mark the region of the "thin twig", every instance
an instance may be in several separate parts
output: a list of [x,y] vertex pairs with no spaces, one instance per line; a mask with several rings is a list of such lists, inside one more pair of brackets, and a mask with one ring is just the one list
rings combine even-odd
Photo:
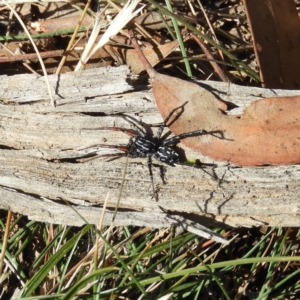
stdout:
[[[218,45],[220,45],[220,44],[219,40],[218,40],[213,27],[209,19],[203,6],[201,2],[201,0],[198,0],[198,3],[202,11],[208,25],[215,40]],[[224,60],[224,56],[221,50],[219,49],[218,49],[220,57],[221,57],[223,61]]]
[[228,82],[228,79],[223,71],[218,64],[214,61],[214,57],[206,46],[201,40],[198,36],[193,33],[190,33],[191,37],[196,41],[201,48],[202,50],[205,54],[211,65],[216,73],[220,78],[222,81],[227,82]]
[[[37,59],[38,57],[36,53],[32,53],[28,54],[13,54],[10,56],[0,56],[0,63],[6,62],[10,62],[21,61],[26,60]],[[41,58],[57,57],[62,55],[64,51],[65,50],[55,50],[53,51],[48,51],[40,53]]]

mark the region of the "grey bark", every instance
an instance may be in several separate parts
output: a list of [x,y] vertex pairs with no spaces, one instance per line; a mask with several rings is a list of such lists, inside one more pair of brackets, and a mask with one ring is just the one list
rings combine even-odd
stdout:
[[[64,201],[70,202],[89,223],[98,223],[105,197],[109,194],[104,220],[104,224],[110,224],[122,182],[122,176],[126,159],[122,158],[108,162],[106,158],[77,163],[74,159],[83,156],[90,151],[98,150],[100,154],[113,153],[113,149],[97,147],[84,149],[99,144],[127,144],[129,136],[121,132],[116,131],[94,130],[99,127],[108,126],[130,127],[126,121],[114,115],[123,112],[147,123],[157,123],[162,121],[156,108],[154,99],[150,88],[139,86],[130,76],[127,67],[106,69],[96,69],[56,76],[49,76],[52,88],[55,93],[56,107],[51,107],[44,78],[33,75],[4,76],[0,77],[1,86],[0,103],[0,208],[28,215],[31,219],[46,222],[80,226],[85,223]],[[159,167],[153,167],[155,188],[158,194],[158,201],[152,198],[152,189],[146,161],[142,159],[130,159],[125,179],[115,225],[133,225],[153,227],[162,227],[178,224],[191,231],[205,231],[201,234],[209,238],[211,233],[198,224],[208,225],[225,224],[232,226],[300,226],[299,215],[300,202],[299,191],[300,167],[296,165],[289,166],[239,167],[210,159],[181,145],[187,158],[196,158],[206,163],[215,164],[201,169],[185,166],[165,167],[165,183],[161,180]],[[271,90],[205,81],[204,84],[223,100],[235,103],[239,107],[230,114],[238,114],[249,104],[260,97],[298,95],[300,91]]]

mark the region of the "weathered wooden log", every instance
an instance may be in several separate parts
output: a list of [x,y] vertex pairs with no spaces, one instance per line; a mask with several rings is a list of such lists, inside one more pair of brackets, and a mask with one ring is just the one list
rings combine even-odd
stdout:
[[[150,88],[138,86],[128,77],[129,71],[125,66],[117,68],[88,70],[78,73],[71,73],[58,76],[50,75],[50,84],[55,92],[56,107],[51,107],[44,78],[33,75],[1,76],[0,113],[0,208],[28,215],[32,219],[46,222],[70,225],[82,225],[84,221],[63,201],[69,201],[89,223],[98,223],[105,197],[109,193],[108,206],[104,220],[104,224],[110,224],[117,201],[126,158],[109,161],[103,158],[80,163],[76,158],[86,155],[87,150],[81,150],[99,143],[113,144],[126,144],[130,138],[126,134],[116,131],[92,130],[104,126],[120,126],[130,128],[129,124],[123,119],[113,115],[122,112],[150,124],[163,121],[157,111]],[[300,226],[299,212],[300,208],[299,191],[300,165],[282,166],[239,167],[222,162],[212,160],[179,144],[187,158],[199,159],[203,163],[214,164],[198,168],[183,166],[170,167],[164,166],[165,183],[161,178],[161,168],[153,166],[154,183],[158,196],[158,201],[153,200],[151,182],[146,161],[142,159],[130,159],[115,224],[161,227],[179,224],[189,230],[207,230],[196,223],[205,225],[222,223],[232,226]],[[205,81],[200,83],[215,93],[220,99],[231,102],[239,106],[228,113],[237,115],[252,101],[262,97],[297,95],[300,91],[272,90]],[[98,148],[99,153],[109,153],[114,150]],[[158,166],[162,163],[154,162]]]

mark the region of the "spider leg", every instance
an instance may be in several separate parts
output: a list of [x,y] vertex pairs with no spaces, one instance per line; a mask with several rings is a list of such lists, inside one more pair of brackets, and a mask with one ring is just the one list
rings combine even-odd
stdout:
[[[146,136],[146,132],[140,128],[137,124],[137,123],[140,124],[145,127],[147,124],[144,123],[140,121],[136,120],[132,117],[120,114],[121,115],[115,115],[118,116],[122,117],[125,120],[130,124],[133,125],[136,131],[140,136],[144,137]],[[132,121],[133,120],[135,121]]]
[[186,133],[185,133],[178,135],[166,140],[162,143],[162,146],[166,146],[171,144],[175,144],[179,142],[182,138],[183,139],[190,137],[193,137],[209,133],[205,130],[196,130],[198,131],[194,131]]
[[163,131],[166,126],[167,128],[166,123],[165,121],[159,128],[156,135],[156,139],[159,140],[161,137]]
[[[125,145],[115,145],[99,144],[95,144],[97,145],[90,146],[86,148],[79,149],[79,151],[81,151],[91,149],[96,147],[101,148],[107,148],[116,149],[122,151],[126,153],[128,152],[127,146]],[[95,150],[93,151],[87,154],[94,154],[98,152],[98,150]],[[101,154],[100,156],[102,156]]]
[[156,192],[154,186],[153,174],[152,169],[152,158],[151,154],[148,154],[147,159],[148,157],[147,161],[148,169],[149,169],[149,173],[151,181],[152,186],[153,196],[156,200],[157,201],[158,201]]
[[95,128],[91,129],[87,128],[83,128],[86,130],[105,130],[120,131],[128,135],[133,136],[137,135],[137,130],[130,129],[118,127],[98,127],[100,128]]

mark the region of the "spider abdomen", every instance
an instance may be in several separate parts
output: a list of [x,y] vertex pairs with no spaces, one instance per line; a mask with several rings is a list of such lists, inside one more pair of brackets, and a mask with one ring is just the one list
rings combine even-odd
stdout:
[[157,150],[153,155],[153,157],[157,160],[167,164],[172,165],[179,162],[179,155],[173,148],[166,146],[160,146]]

